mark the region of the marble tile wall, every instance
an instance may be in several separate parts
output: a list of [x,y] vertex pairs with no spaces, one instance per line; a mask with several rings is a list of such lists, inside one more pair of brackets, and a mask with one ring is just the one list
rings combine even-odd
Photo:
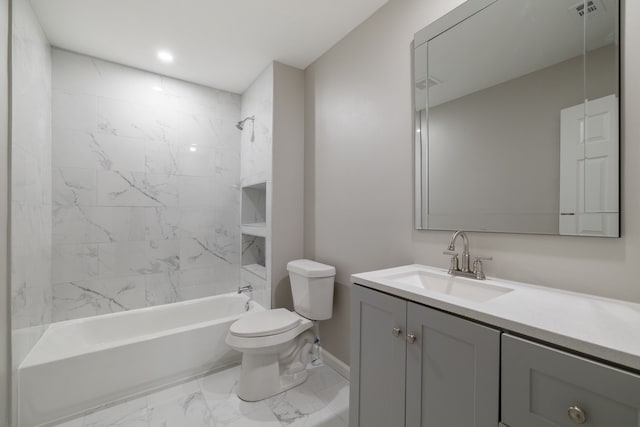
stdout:
[[18,366],[52,320],[52,290],[51,283],[52,259],[52,192],[51,169],[52,148],[51,135],[51,47],[27,0],[14,0],[12,15],[12,93],[11,208],[11,301],[13,365]]
[[[247,122],[244,129],[241,133],[241,182],[244,187],[264,182],[266,190],[266,200],[260,201],[266,214],[264,218],[256,218],[257,221],[266,220],[266,238],[258,238],[251,236],[243,236],[242,255],[246,264],[258,263],[266,266],[266,277],[259,276],[243,268],[240,278],[242,285],[250,284],[255,288],[254,297],[259,303],[267,308],[271,308],[271,226],[270,222],[271,212],[271,180],[273,129],[274,72],[273,62],[260,74],[242,95],[241,110],[241,117],[255,116],[255,122]],[[251,223],[250,214],[256,207],[247,205],[249,198],[245,197],[243,208],[243,218]]]
[[234,126],[240,115],[240,96],[58,49],[53,49],[53,272],[53,320],[57,321],[168,303],[228,292],[237,288],[240,274],[240,134]]
[[241,138],[242,153],[241,174],[243,185],[269,181],[271,176],[273,129],[274,69],[272,64],[263,71],[243,94],[241,114],[244,117],[255,115],[254,123],[247,122]]

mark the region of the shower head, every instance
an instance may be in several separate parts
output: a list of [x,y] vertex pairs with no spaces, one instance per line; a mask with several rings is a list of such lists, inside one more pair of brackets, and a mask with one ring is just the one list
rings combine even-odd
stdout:
[[255,116],[249,116],[251,117],[247,117],[240,121],[236,123],[236,128],[240,130],[243,130],[245,122],[248,120],[251,120],[252,122],[255,120]]

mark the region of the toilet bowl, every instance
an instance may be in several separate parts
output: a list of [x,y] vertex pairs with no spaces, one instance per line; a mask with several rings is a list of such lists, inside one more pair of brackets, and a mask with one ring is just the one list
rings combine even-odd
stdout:
[[329,319],[332,314],[332,308],[335,267],[308,260],[296,260],[288,263],[287,267],[290,277],[295,313],[283,308],[268,310],[249,314],[232,324],[226,338],[226,343],[232,348],[243,353],[240,380],[237,390],[238,397],[246,401],[258,401],[287,390],[305,381],[307,377],[306,367],[311,349],[316,337],[309,329],[313,326],[313,321]]

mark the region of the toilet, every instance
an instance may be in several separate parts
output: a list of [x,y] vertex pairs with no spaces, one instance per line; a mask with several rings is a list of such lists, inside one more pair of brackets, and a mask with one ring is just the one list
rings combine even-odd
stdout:
[[238,398],[247,401],[259,401],[297,386],[306,380],[307,376],[306,368],[312,346],[316,337],[310,330],[314,321],[332,318],[332,310],[335,267],[308,260],[302,259],[289,262],[286,267],[289,273],[295,313],[283,308],[267,310],[248,314],[232,324],[226,338],[226,343],[232,348],[243,353],[240,379],[237,391]]

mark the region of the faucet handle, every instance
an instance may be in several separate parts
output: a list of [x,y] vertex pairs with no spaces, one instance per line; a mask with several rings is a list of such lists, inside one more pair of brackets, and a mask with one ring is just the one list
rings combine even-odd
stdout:
[[473,268],[473,272],[476,277],[476,279],[481,280],[487,279],[485,273],[484,275],[482,261],[489,261],[493,260],[493,257],[479,256],[475,256],[474,259]]
[[458,254],[458,253],[454,251],[446,250],[447,251],[443,251],[443,254],[452,256],[450,263],[449,272],[451,275],[453,271],[455,271],[459,270],[458,261],[459,263]]

